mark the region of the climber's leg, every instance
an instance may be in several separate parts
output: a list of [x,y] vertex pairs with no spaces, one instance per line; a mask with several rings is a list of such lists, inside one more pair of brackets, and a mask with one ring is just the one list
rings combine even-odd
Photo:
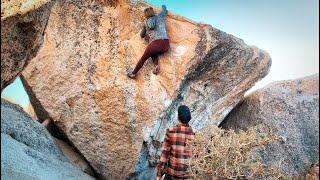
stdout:
[[138,74],[137,73],[143,66],[146,60],[151,57],[150,52],[151,54],[150,50],[149,46],[148,46],[143,55],[138,62],[135,68],[132,73],[134,74]]
[[135,78],[135,77],[137,73],[142,67],[147,59],[152,56],[150,54],[151,49],[150,51],[150,45],[152,44],[149,44],[144,53],[138,62],[133,71],[132,69],[127,70],[127,76],[131,78]]
[[162,45],[161,53],[163,53],[167,52],[170,48],[170,44],[168,39],[164,39],[164,41],[163,39],[161,43],[162,43],[161,47]]
[[155,55],[151,57],[153,62],[155,65],[154,70],[153,68],[153,72],[156,76],[160,71],[160,67],[158,63],[159,59],[158,55]]
[[152,55],[152,59],[155,65],[155,69],[154,67],[153,72],[156,76],[160,71],[159,60],[159,55],[160,55],[168,51],[170,47],[169,40],[165,39],[166,40],[161,40],[159,43],[159,49],[158,49],[159,51],[157,55],[153,56]]
[[165,52],[168,51],[169,47],[169,40],[158,39],[160,40],[156,40],[150,43],[146,49],[143,55],[140,59],[135,68],[133,71],[131,70],[128,71],[128,75],[130,78],[134,78],[137,73],[142,67],[147,59],[153,56],[156,56]]
[[135,74],[141,69],[147,59],[151,57],[160,53],[162,49],[161,44],[161,40],[156,40],[152,42],[151,42],[146,49],[143,55],[140,59],[132,73]]

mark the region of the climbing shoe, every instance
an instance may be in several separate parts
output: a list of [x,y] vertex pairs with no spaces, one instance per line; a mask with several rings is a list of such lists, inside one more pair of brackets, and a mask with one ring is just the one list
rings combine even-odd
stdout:
[[136,74],[133,74],[133,69],[132,68],[128,68],[127,71],[127,76],[130,78],[134,79],[136,76]]

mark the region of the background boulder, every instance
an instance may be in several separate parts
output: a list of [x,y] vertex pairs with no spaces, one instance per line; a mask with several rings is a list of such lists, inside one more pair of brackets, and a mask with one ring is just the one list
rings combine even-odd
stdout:
[[228,116],[221,125],[224,128],[238,130],[245,130],[252,126],[263,131],[267,129],[263,127],[270,127],[273,133],[279,136],[282,140],[267,144],[264,148],[259,150],[259,154],[265,163],[278,167],[288,173],[302,173],[314,162],[318,162],[319,156],[319,74],[295,80],[282,81],[270,84],[269,86],[262,88],[247,96]]

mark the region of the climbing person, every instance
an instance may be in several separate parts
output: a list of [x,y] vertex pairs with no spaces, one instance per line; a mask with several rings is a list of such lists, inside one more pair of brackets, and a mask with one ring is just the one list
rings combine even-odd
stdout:
[[157,166],[157,180],[161,180],[164,174],[164,180],[188,179],[190,176],[188,169],[189,162],[188,162],[191,157],[190,143],[194,140],[195,135],[190,125],[188,124],[191,119],[191,114],[189,108],[183,105],[178,108],[178,118],[179,124],[170,128],[166,130],[165,139],[162,145],[162,152],[159,163]]
[[167,29],[165,22],[165,18],[167,14],[167,10],[165,5],[162,5],[162,11],[157,15],[156,16],[152,7],[147,8],[144,10],[144,14],[146,19],[143,25],[143,26],[142,30],[140,34],[141,38],[145,38],[147,41],[151,42],[147,47],[145,50],[144,54],[142,56],[134,69],[129,68],[128,70],[127,68],[127,73],[128,77],[133,78],[135,78],[137,73],[142,67],[146,61],[147,59],[151,57],[153,62],[155,65],[154,70],[153,68],[153,73],[157,75],[160,71],[158,56],[168,51],[170,46],[169,43],[169,39],[167,33]]

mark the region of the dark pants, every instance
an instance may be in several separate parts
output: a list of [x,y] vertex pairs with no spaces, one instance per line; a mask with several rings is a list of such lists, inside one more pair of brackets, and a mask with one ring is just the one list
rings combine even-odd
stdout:
[[187,179],[189,178],[176,178],[166,174],[164,178],[164,180],[176,180]]
[[169,175],[165,175],[164,180],[172,180],[174,179],[170,176]]
[[140,70],[146,61],[147,59],[151,57],[154,64],[158,65],[158,56],[168,51],[170,47],[168,39],[158,39],[160,40],[155,40],[150,43],[147,47],[143,55],[137,64],[133,72],[131,73],[135,74]]

